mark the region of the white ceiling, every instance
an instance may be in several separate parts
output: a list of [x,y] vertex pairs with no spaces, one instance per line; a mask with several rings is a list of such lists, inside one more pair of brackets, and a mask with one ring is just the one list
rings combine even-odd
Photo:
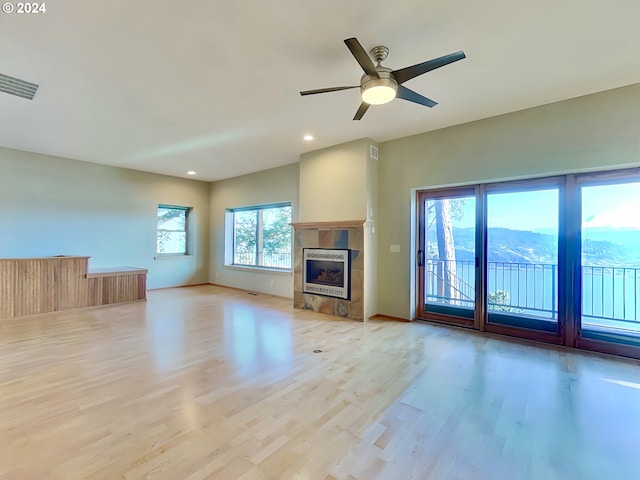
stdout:
[[[208,181],[230,177],[298,161],[301,153],[364,137],[383,141],[640,82],[640,0],[480,0],[382,0],[308,2],[300,0],[239,1],[193,0],[188,2],[149,0],[95,2],[83,0],[46,1],[46,14],[0,14],[0,72],[41,85],[33,102],[0,92],[0,146],[182,177],[191,169],[198,171],[196,178]],[[371,108],[360,122],[351,120],[360,102],[358,89],[301,97],[299,90],[358,84],[362,71],[342,41],[355,35],[367,51],[375,45],[385,44],[391,52],[384,64],[394,70],[462,49],[468,58],[409,81],[404,85],[440,103],[433,110],[402,100]],[[317,140],[306,142],[301,137],[311,132]]]

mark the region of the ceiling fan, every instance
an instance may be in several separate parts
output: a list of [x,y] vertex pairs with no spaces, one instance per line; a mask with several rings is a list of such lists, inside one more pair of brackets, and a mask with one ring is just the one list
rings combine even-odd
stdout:
[[[433,70],[465,58],[464,52],[460,51],[405,68],[394,70],[381,66],[381,62],[387,58],[390,49],[384,46],[377,46],[371,49],[368,55],[357,38],[350,38],[343,41],[364,71],[359,86],[348,86],[332,87],[299,92],[303,96],[345,90],[359,87],[361,91],[362,102],[355,115],[353,120],[360,120],[370,106],[388,103],[396,97],[405,100],[429,107],[436,106],[436,102],[401,85],[406,81]],[[377,62],[375,66],[369,55]]]

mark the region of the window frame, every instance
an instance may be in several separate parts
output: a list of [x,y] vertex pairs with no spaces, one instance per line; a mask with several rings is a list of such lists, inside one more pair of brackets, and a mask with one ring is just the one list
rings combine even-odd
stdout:
[[[156,256],[161,257],[182,257],[191,255],[191,243],[190,239],[191,233],[191,218],[193,207],[164,204],[157,204],[156,215],[159,209],[165,209],[176,210],[185,212],[185,225],[184,230],[176,230],[160,229],[158,225],[158,219],[156,219]],[[184,252],[159,252],[157,238],[160,231],[169,232],[184,232],[185,236],[185,245]]]
[[[292,202],[279,202],[277,203],[254,205],[226,209],[225,262],[225,266],[237,268],[275,271],[279,272],[292,272],[293,240],[293,230],[290,225],[293,213],[292,208]],[[263,218],[260,213],[271,209],[286,208],[290,208],[289,229],[289,243],[288,254],[290,258],[288,267],[283,267],[268,265],[264,265],[263,259],[264,249],[263,237],[262,233],[264,226]],[[254,263],[242,263],[236,262],[236,233],[235,214],[243,212],[255,212],[256,218],[256,241],[255,252],[251,252],[255,260]]]

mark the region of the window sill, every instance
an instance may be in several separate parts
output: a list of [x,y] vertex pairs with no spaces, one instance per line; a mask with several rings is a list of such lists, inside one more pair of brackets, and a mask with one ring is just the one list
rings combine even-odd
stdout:
[[258,273],[281,274],[291,275],[293,269],[284,269],[269,267],[252,266],[246,265],[226,264],[228,265],[223,266],[227,269],[242,271],[249,271]]
[[193,258],[194,256],[195,255],[174,254],[157,254],[154,256],[154,260],[166,260],[180,258]]

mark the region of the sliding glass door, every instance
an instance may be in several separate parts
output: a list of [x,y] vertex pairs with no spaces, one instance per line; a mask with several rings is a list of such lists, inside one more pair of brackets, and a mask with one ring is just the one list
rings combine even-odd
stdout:
[[492,324],[558,334],[558,252],[559,198],[560,186],[551,181],[542,184],[538,182],[497,185],[487,188],[486,201],[487,234],[486,243],[487,329],[502,332],[500,328],[490,328]]
[[418,271],[420,295],[418,308],[420,317],[429,317],[457,324],[470,325],[474,324],[476,300],[476,206],[475,189],[449,189],[445,193],[434,191],[421,194],[419,200],[420,234],[418,256]]
[[582,296],[580,317],[580,329],[582,339],[613,343],[621,346],[626,345],[640,346],[640,181],[631,182],[629,178],[598,179],[595,175],[591,178],[587,177],[580,187],[581,211],[581,247],[580,251],[581,269],[580,283]]
[[418,192],[418,318],[448,322],[492,332],[640,358],[640,168],[616,171],[568,175],[521,181],[506,182]]

